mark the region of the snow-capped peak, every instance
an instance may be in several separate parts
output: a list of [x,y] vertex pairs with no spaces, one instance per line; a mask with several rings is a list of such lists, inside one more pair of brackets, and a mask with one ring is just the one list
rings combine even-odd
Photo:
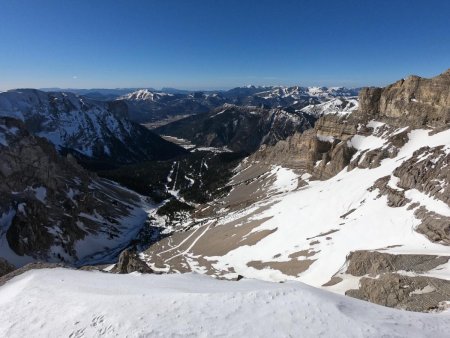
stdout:
[[166,93],[162,92],[154,92],[147,89],[141,89],[136,91],[122,96],[117,99],[122,100],[126,100],[147,101],[154,101],[164,96],[173,96],[173,94]]
[[350,98],[346,99],[341,97],[338,97],[322,103],[309,105],[301,109],[300,111],[318,117],[329,114],[347,115],[354,111],[358,109],[358,100],[354,98]]

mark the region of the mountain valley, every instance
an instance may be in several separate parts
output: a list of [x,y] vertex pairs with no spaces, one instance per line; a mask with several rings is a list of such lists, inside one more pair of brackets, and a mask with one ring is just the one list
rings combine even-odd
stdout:
[[[384,88],[244,87],[221,92],[166,92],[143,89],[101,100],[73,93],[19,89],[0,93],[0,283],[0,304],[5,291],[27,285],[32,299],[37,300],[40,280],[53,284],[52,275],[64,279],[80,278],[82,283],[99,285],[118,272],[138,292],[150,291],[133,278],[142,274],[160,292],[160,278],[171,285],[203,283],[211,292],[231,292],[226,283],[234,283],[243,290],[251,284],[261,297],[271,297],[273,292],[286,292],[324,302],[328,293],[336,304],[373,311],[372,305],[358,302],[354,298],[389,307],[418,312],[448,312],[450,299],[450,70],[433,78],[408,77]],[[76,296],[85,301],[86,289],[80,289]],[[223,281],[212,281],[196,274],[208,275]],[[185,297],[175,292],[169,298]],[[143,127],[149,123],[157,128]]]

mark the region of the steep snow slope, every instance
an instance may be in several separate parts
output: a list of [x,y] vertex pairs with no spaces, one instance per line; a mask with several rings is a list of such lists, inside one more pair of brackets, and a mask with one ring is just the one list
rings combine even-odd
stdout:
[[57,92],[49,93],[31,89],[19,89],[0,93],[0,116],[10,116],[24,121],[29,131],[50,141],[60,150],[67,150],[91,158],[109,160],[125,163],[156,159],[166,159],[184,153],[182,149],[162,139],[145,128],[128,120],[126,106],[110,103],[92,101],[70,93]]
[[[271,270],[269,266],[261,270],[247,266],[250,261],[271,261],[284,262],[292,260],[288,257],[302,250],[309,250],[309,256],[303,260],[312,260],[310,268],[298,275],[300,280],[315,286],[320,286],[325,283],[340,269],[349,253],[356,250],[386,248],[385,252],[400,253],[422,253],[448,255],[450,251],[446,245],[432,243],[423,236],[413,230],[421,222],[413,216],[414,210],[408,210],[409,204],[399,208],[389,208],[385,197],[378,197],[378,191],[368,191],[376,180],[392,173],[399,163],[399,159],[405,160],[412,157],[414,151],[426,144],[431,147],[441,145],[450,153],[450,130],[430,136],[423,130],[417,130],[410,133],[410,141],[403,147],[395,158],[384,160],[379,168],[369,169],[355,169],[349,172],[345,171],[326,181],[310,181],[308,186],[273,200],[274,205],[251,219],[268,219],[264,223],[252,231],[277,230],[253,246],[243,246],[222,257],[210,257],[218,262],[213,265],[223,269],[226,265],[233,266],[236,272],[248,276],[272,280],[288,278],[285,274]],[[377,148],[385,142],[382,138],[369,137],[354,137],[351,141],[359,152]],[[432,210],[438,211],[435,206],[439,201],[418,195],[411,202],[418,202]],[[450,208],[445,206],[446,213],[450,212]],[[399,246],[389,250],[389,246]],[[272,257],[280,253],[276,260]]]
[[0,335],[4,337],[27,337],[36,335],[50,337],[119,336],[136,337],[151,336],[172,337],[177,336],[274,337],[298,336],[307,337],[331,336],[336,337],[447,337],[450,330],[450,317],[448,313],[438,314],[421,314],[395,310],[333,294],[294,282],[279,284],[250,280],[242,280],[238,282],[221,281],[195,274],[177,275],[114,275],[96,272],[72,271],[59,269],[29,271],[0,287]]

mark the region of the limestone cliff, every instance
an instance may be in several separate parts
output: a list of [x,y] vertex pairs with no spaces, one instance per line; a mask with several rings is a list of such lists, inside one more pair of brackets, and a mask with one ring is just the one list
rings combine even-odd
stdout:
[[263,146],[254,154],[250,157],[250,161],[259,161],[269,164],[280,164],[289,168],[305,170],[316,178],[321,179],[326,179],[331,177],[346,167],[349,163],[355,151],[347,141],[357,133],[357,125],[354,123],[349,123],[347,117],[335,115],[326,115],[318,120],[314,128],[306,131],[303,134],[297,133],[285,140],[279,142],[273,146]]
[[371,120],[369,119],[381,120],[396,126],[402,126],[406,125],[419,128],[424,126],[433,127],[440,127],[445,125],[450,122],[450,69],[445,72],[433,78],[428,79],[417,76],[410,76],[384,88],[365,88],[360,91],[359,98],[359,109],[358,113],[361,119]]
[[[390,147],[384,147],[384,151],[378,150],[363,153],[348,167],[349,171],[355,167],[375,167],[382,159],[395,155],[395,149],[403,145],[407,140],[407,131],[416,128],[427,128],[442,129],[448,127],[450,120],[450,70],[438,76],[430,79],[413,76],[408,77],[384,88],[363,88],[359,95],[359,110],[347,115],[331,114],[321,117],[316,123],[314,129],[296,134],[272,146],[263,145],[255,154],[250,157],[251,161],[261,161],[267,164],[279,164],[291,168],[305,170],[318,179],[326,179],[333,176],[350,164],[350,160],[356,151],[348,141],[355,135],[368,135],[373,132],[375,125],[368,122],[373,121],[386,124],[383,129],[377,130],[379,135],[393,133],[389,140]],[[409,127],[401,132],[395,130],[400,127]]]

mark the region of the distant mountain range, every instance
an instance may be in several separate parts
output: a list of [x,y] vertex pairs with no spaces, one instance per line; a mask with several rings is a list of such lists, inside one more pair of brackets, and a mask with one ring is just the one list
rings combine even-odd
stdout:
[[156,130],[160,134],[186,139],[198,146],[215,147],[226,147],[239,152],[253,152],[262,144],[272,144],[293,134],[312,127],[316,119],[325,114],[334,113],[349,113],[357,108],[356,96],[359,90],[340,87],[267,87],[245,86],[221,92],[191,92],[168,88],[162,90],[125,88],[113,89],[79,89],[66,92],[48,92],[31,89],[19,89],[0,93],[0,115],[15,117],[24,121],[30,132],[48,139],[63,153],[70,152],[79,159],[122,164],[151,160],[164,160],[181,154],[186,151],[162,139],[137,123],[159,122],[163,125]]
[[60,152],[69,152],[79,158],[86,158],[120,164],[133,163],[141,161],[167,159],[185,153],[184,149],[164,140],[144,127],[134,122],[128,120],[125,105],[117,101],[104,102],[94,101],[72,93],[56,92],[46,92],[30,89],[18,89],[0,93],[0,116],[7,116],[22,120],[29,131],[38,136],[44,137],[54,144]]
[[[173,88],[165,87],[159,90],[150,87],[146,88],[112,88],[114,89],[100,88],[84,89],[66,88],[52,87],[50,88],[40,88],[39,90],[47,92],[69,92],[87,97],[98,100],[112,100],[124,95],[137,91],[142,90],[146,90],[154,92],[160,92],[172,94],[187,94],[193,92],[193,91],[179,89]],[[208,92],[214,92],[212,91],[205,91]]]
[[233,104],[239,106],[254,106],[262,108],[288,108],[295,111],[307,106],[320,104],[335,98],[356,98],[359,88],[351,89],[340,87],[301,87],[297,86],[291,87],[261,87],[250,86],[235,88],[227,91],[219,92],[187,92],[189,93],[154,91],[145,88],[118,97],[116,101],[122,101],[127,105],[129,118],[140,123],[146,123],[166,119],[179,115],[188,115],[208,112],[225,104]]
[[120,101],[127,107],[126,112],[131,120],[140,123],[153,123],[166,120],[168,122],[189,115],[208,112],[225,104],[232,104],[240,106],[255,106],[263,108],[289,108],[295,110],[300,110],[306,106],[317,105],[335,98],[356,98],[360,88],[331,87],[273,86],[251,86],[238,87],[228,90],[200,91],[181,90],[174,88],[163,88],[159,90],[152,88],[77,89],[45,88],[41,91],[52,92],[70,92],[88,99],[99,101]]

